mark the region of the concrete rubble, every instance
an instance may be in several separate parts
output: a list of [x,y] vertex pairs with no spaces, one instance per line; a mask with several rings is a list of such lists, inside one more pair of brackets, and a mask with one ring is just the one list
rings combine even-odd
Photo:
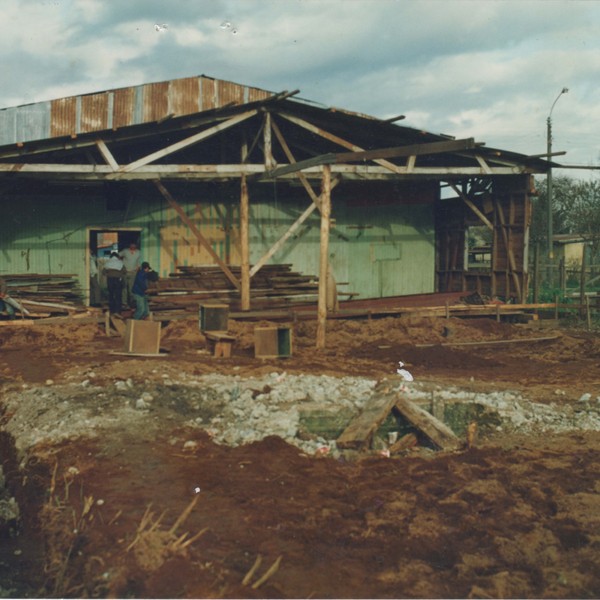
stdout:
[[[284,370],[256,378],[215,374],[196,376],[183,373],[178,377],[157,374],[156,379],[139,381],[131,379],[97,382],[94,371],[88,371],[66,383],[35,386],[24,385],[7,393],[5,399],[8,413],[12,415],[5,430],[13,436],[17,450],[23,457],[31,447],[41,443],[55,443],[63,439],[78,437],[93,437],[108,428],[130,424],[136,427],[154,422],[157,427],[166,419],[176,419],[181,425],[208,430],[215,442],[235,446],[261,440],[270,435],[278,436],[309,454],[316,454],[324,445],[335,455],[335,440],[316,435],[302,435],[300,424],[301,412],[313,409],[329,410],[334,413],[358,414],[377,383],[376,379],[287,374]],[[590,393],[583,394],[579,402],[542,404],[529,401],[515,391],[476,392],[419,382],[407,383],[395,374],[388,379],[411,400],[431,411],[433,403],[449,406],[476,407],[494,416],[493,429],[499,432],[565,432],[573,430],[600,431],[600,400]],[[186,440],[173,439],[173,444],[184,444]]]

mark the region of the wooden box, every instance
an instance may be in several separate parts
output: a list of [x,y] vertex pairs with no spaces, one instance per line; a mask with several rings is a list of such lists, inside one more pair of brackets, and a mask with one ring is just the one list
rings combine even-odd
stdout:
[[124,338],[125,342],[125,352],[136,354],[159,354],[160,347],[161,327],[161,323],[152,321],[127,320],[125,334]]
[[271,326],[267,327],[255,327],[254,331],[255,353],[255,357],[262,358],[269,358],[288,357],[292,355],[292,331],[290,327],[278,327]]
[[227,331],[228,327],[229,309],[228,305],[222,304],[206,304],[200,305],[199,320],[199,327],[201,331]]

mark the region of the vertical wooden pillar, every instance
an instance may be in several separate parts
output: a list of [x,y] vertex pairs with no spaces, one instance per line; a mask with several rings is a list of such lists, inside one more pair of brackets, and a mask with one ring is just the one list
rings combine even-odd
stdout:
[[263,131],[264,154],[265,164],[265,168],[269,170],[275,168],[275,163],[272,152],[272,137],[271,116],[268,111],[265,115],[265,121]]
[[249,253],[249,199],[246,175],[242,173],[241,178],[240,207],[240,234],[241,256],[241,310],[246,311],[250,309],[250,276]]
[[584,242],[582,245],[581,272],[580,285],[580,316],[582,320],[585,316],[585,303],[586,295],[585,297],[586,279],[587,260],[586,249],[586,245]]
[[321,203],[320,252],[319,286],[318,291],[318,315],[316,348],[325,348],[325,341],[327,310],[327,286],[329,254],[329,237],[331,206],[331,170],[329,165],[324,165],[323,169]]

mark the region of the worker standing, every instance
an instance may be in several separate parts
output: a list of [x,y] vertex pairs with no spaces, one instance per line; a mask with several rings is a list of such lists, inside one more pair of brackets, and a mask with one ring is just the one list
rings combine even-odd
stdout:
[[136,309],[133,318],[136,320],[142,320],[149,316],[149,303],[147,293],[149,279],[152,271],[148,262],[143,262],[140,269],[136,275],[132,290],[136,305]]
[[107,279],[108,292],[109,296],[109,310],[111,314],[117,314],[121,312],[122,304],[123,282],[126,273],[126,269],[117,252],[112,252],[110,257],[106,262],[104,266],[103,272]]
[[140,268],[141,254],[136,244],[132,242],[127,249],[124,249],[119,252],[119,256],[122,260],[125,266],[126,272],[122,295],[122,303],[133,309],[133,300],[132,290],[135,278]]

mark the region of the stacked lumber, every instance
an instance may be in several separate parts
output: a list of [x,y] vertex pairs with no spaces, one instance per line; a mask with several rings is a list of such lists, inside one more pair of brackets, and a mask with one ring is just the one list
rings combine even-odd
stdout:
[[[226,304],[233,310],[240,310],[241,306],[240,294],[218,266],[180,266],[176,272],[150,285],[150,307],[153,312],[182,311],[197,312],[199,303],[216,302]],[[316,302],[318,295],[318,280],[315,276],[306,275],[293,271],[290,264],[265,265],[251,279],[250,297],[253,309],[289,308],[296,305]],[[230,270],[236,278],[241,279],[241,267],[230,266]]]
[[2,278],[6,281],[10,297],[21,305],[28,313],[30,318],[37,318],[76,313],[86,311],[76,275],[32,274],[2,274]]

